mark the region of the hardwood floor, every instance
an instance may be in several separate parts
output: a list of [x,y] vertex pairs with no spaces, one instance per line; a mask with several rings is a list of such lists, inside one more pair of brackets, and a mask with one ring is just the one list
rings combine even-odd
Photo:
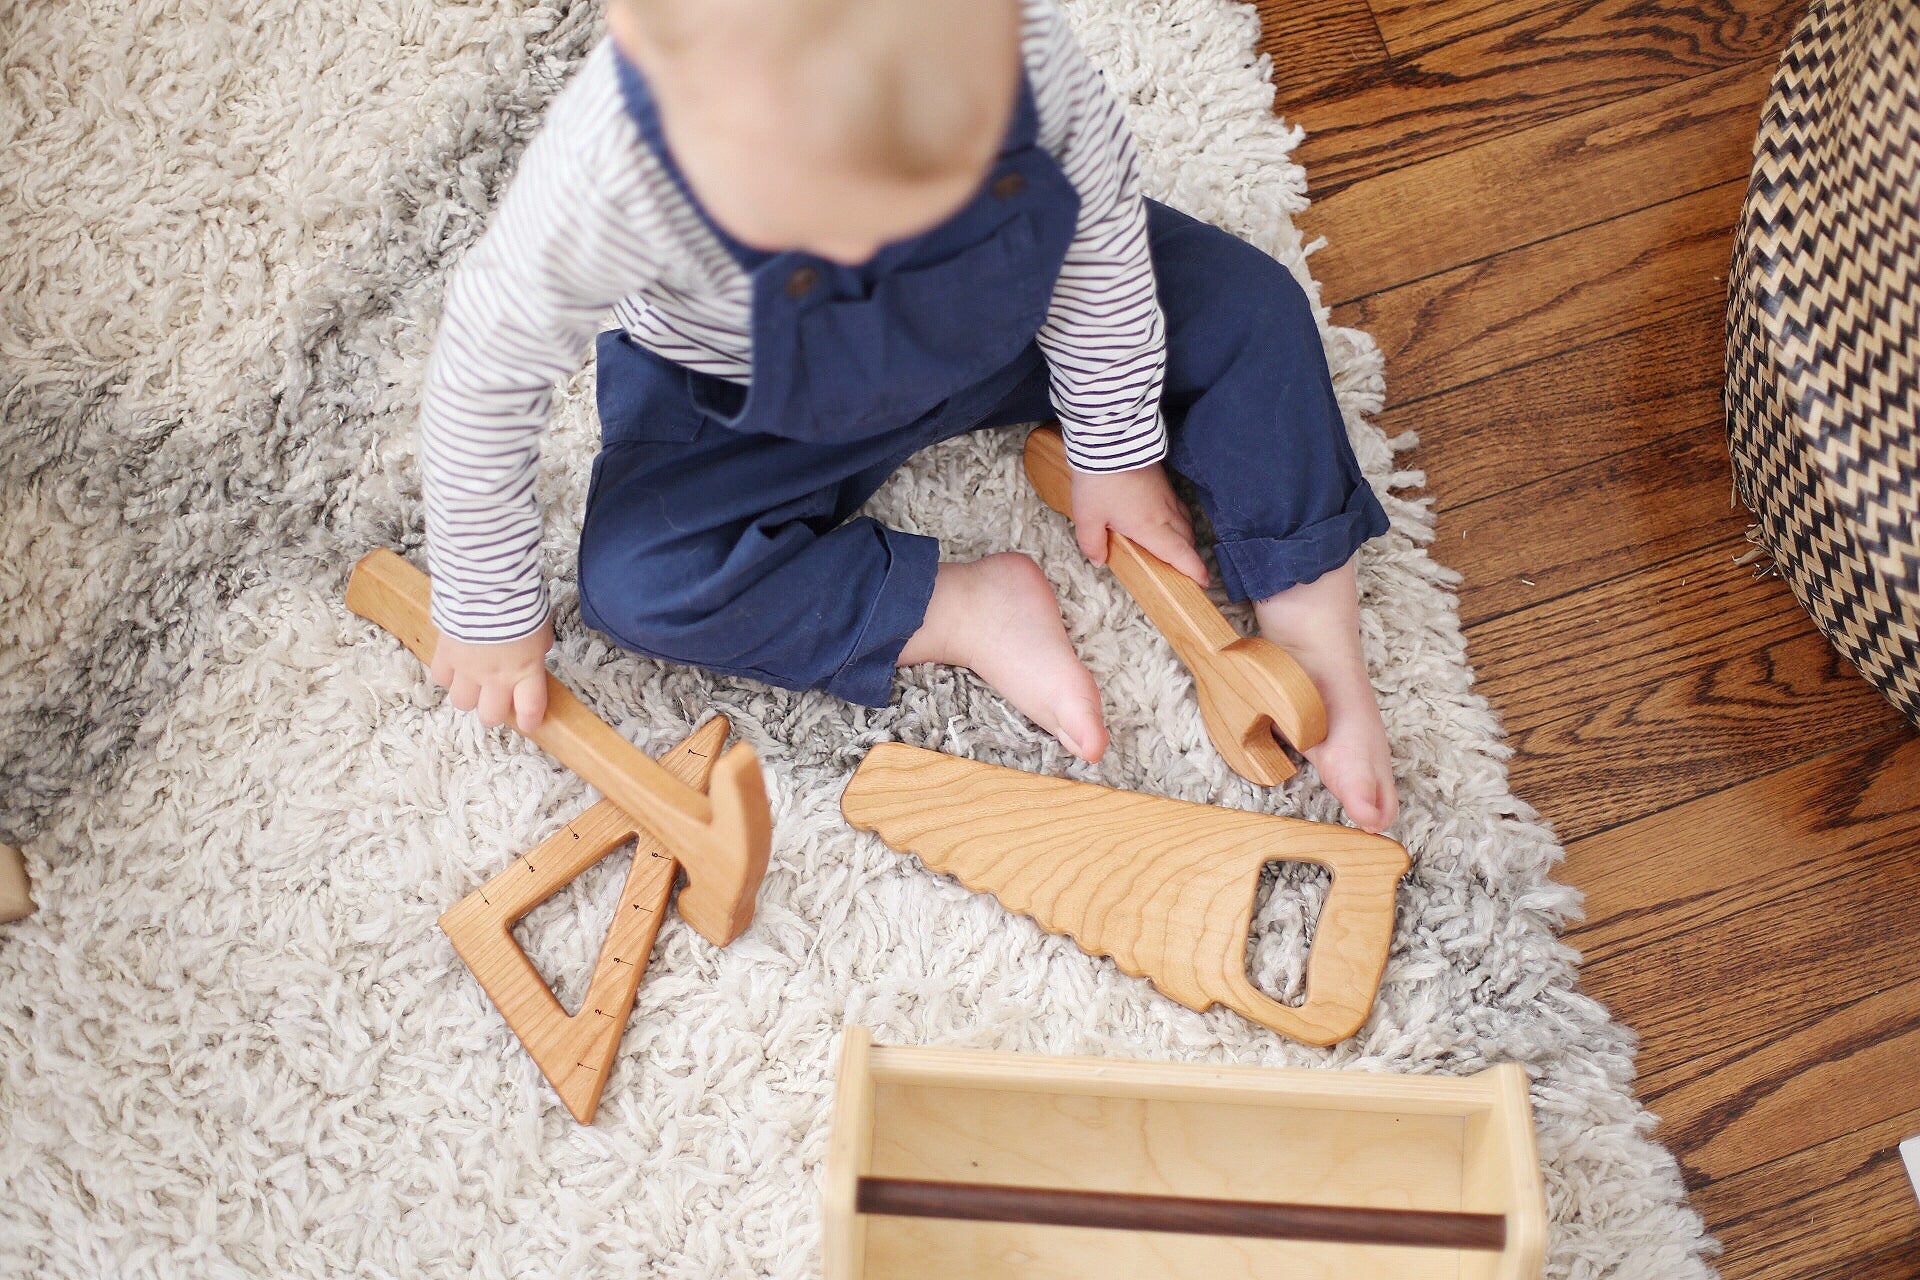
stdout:
[[1729,1280],[1913,1280],[1920,1275],[1920,1212],[1894,1147],[1920,1128],[1920,738],[1829,649],[1780,583],[1732,566],[1748,518],[1732,504],[1720,401],[1726,270],[1761,100],[1803,0],[1264,0],[1265,46],[1276,62],[1277,110],[1309,131],[1302,151],[1315,199],[1302,228],[1330,242],[1314,263],[1337,322],[1370,329],[1388,358],[1387,431],[1417,430],[1438,513],[1437,557],[1465,574],[1460,604],[1481,686],[1513,736],[1515,789],[1555,824],[1570,853],[1563,874],[1587,894],[1588,920],[1571,935],[1585,955],[1584,984],[1643,1036],[1640,1088],[1724,1252],[1718,1266]]

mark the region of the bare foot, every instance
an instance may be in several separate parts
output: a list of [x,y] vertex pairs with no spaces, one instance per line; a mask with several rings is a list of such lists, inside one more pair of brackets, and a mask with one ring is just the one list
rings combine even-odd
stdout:
[[1254,605],[1261,633],[1287,651],[1303,666],[1320,692],[1328,711],[1327,739],[1305,754],[1355,824],[1377,834],[1392,823],[1399,810],[1387,740],[1378,704],[1369,679],[1360,640],[1356,572],[1352,563]]
[[1104,754],[1108,740],[1097,687],[1089,670],[1081,663],[1067,635],[1052,586],[1039,566],[1023,553],[1001,553],[975,561],[941,563],[924,623],[903,649],[897,665],[904,666],[933,662],[969,668],[1078,756],[1093,763]]

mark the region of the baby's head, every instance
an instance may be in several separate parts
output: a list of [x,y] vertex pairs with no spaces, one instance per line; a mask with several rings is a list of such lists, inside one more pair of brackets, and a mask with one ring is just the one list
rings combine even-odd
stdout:
[[798,250],[845,263],[863,262],[884,245],[935,226],[967,200],[994,159],[1014,105],[1020,73],[1018,0],[610,0],[607,20],[615,41],[649,79],[668,142],[690,185],[719,225],[747,245],[776,252]]

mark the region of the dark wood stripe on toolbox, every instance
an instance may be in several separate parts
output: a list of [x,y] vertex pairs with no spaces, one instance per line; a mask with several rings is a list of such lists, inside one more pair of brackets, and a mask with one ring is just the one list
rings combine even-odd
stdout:
[[1506,1218],[1493,1214],[1274,1203],[1035,1187],[862,1177],[857,1185],[856,1207],[862,1214],[1337,1243],[1389,1245],[1498,1251],[1506,1245]]

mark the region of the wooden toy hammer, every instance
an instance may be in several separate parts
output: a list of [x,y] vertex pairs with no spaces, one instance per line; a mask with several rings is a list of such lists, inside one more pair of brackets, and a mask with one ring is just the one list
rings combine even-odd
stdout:
[[[739,743],[714,761],[705,795],[669,772],[587,709],[563,684],[548,675],[548,714],[531,738],[590,783],[657,840],[685,870],[689,881],[677,899],[680,913],[696,931],[716,945],[726,946],[750,924],[771,848],[771,817],[757,758],[750,747]],[[398,637],[423,663],[430,663],[439,636],[430,619],[430,579],[391,550],[379,549],[362,558],[351,576],[346,597],[347,608]]]
[[[1236,773],[1260,785],[1277,785],[1296,771],[1279,739],[1302,753],[1325,739],[1325,707],[1306,672],[1286,651],[1261,637],[1240,635],[1193,580],[1117,533],[1110,533],[1108,565],[1168,641],[1194,678],[1205,726],[1218,751]],[[1027,437],[1025,467],[1035,491],[1048,506],[1071,519],[1070,473],[1062,438],[1056,429],[1040,428]]]

